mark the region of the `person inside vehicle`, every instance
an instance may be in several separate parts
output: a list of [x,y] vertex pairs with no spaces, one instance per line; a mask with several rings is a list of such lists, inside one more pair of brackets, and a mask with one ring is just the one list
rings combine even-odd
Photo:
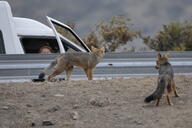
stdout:
[[54,53],[53,49],[51,47],[47,46],[42,46],[39,51],[39,53],[43,54],[47,54]]

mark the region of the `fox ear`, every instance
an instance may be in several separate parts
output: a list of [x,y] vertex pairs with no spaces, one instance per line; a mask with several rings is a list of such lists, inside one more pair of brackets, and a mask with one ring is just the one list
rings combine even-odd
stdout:
[[159,52],[157,56],[159,57],[157,58],[161,58],[161,54]]
[[105,47],[103,45],[102,49],[101,47],[100,50],[105,51]]
[[93,46],[91,46],[91,51],[96,51],[97,49]]

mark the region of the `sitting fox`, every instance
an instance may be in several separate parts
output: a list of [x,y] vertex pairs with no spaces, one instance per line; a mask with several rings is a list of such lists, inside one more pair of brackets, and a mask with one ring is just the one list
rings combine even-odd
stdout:
[[156,106],[158,106],[161,98],[165,91],[166,95],[167,101],[169,105],[173,105],[170,99],[170,95],[173,89],[175,96],[176,97],[178,97],[174,80],[174,73],[171,65],[168,61],[168,58],[169,54],[161,55],[159,52],[156,62],[156,69],[159,69],[159,72],[157,87],[156,89],[150,96],[146,97],[144,101],[147,103],[152,102],[150,101],[156,100]]
[[105,54],[105,49],[104,47],[100,48],[96,48],[92,47],[91,50],[93,51],[89,53],[77,52],[66,53],[57,57],[52,63],[39,74],[39,79],[43,79],[44,78],[46,73],[51,70],[53,69],[54,70],[52,74],[48,76],[48,80],[50,80],[57,75],[61,74],[62,72],[66,71],[66,79],[69,80],[71,80],[70,79],[74,66],[78,66],[82,68],[85,72],[88,78],[88,80],[92,80],[92,78],[93,70],[103,57]]

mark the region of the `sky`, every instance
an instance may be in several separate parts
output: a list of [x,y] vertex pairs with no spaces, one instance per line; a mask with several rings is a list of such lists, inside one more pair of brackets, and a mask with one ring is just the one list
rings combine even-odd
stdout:
[[192,21],[192,0],[7,0],[11,6],[12,10],[14,16],[21,17],[31,18],[37,20],[46,24],[46,20],[45,16],[49,16],[58,20],[62,22],[70,21],[76,24],[76,31],[80,36],[84,36],[88,33],[95,29],[95,25],[99,23],[101,20],[108,21],[112,16],[123,15],[131,19],[131,23],[134,24],[133,29],[142,31],[144,35],[148,35],[153,36],[161,29],[163,24],[167,24],[173,22]]

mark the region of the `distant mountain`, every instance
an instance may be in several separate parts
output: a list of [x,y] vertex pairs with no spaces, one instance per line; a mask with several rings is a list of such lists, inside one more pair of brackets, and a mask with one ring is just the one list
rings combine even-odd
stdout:
[[82,36],[86,35],[89,32],[94,29],[95,25],[102,20],[108,20],[113,16],[120,15],[124,15],[131,19],[135,29],[141,30],[146,34],[154,35],[162,26],[162,24],[166,24],[173,21],[179,21],[192,20],[192,9],[191,4],[192,6],[192,0],[6,0],[10,3],[12,10],[14,16],[25,17],[31,18],[46,23],[45,15],[47,15],[56,19],[63,22],[68,21],[74,22],[77,26],[76,28],[78,33]]

